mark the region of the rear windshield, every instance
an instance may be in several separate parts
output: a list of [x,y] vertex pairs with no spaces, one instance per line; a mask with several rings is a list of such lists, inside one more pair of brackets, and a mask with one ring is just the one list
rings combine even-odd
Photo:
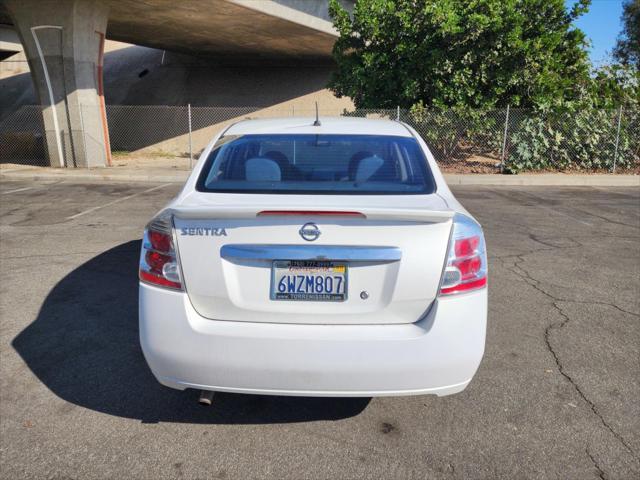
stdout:
[[394,136],[356,135],[265,135],[223,136],[210,153],[197,184],[197,190],[206,192],[308,194],[429,194],[435,192],[435,184],[422,150],[414,138]]

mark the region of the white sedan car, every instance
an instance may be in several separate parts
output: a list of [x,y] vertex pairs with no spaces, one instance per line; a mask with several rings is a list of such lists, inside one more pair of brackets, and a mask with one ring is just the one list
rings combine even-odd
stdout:
[[487,257],[482,228],[451,194],[426,144],[410,126],[395,121],[354,118],[288,119],[245,120],[228,127],[207,147],[179,195],[154,217],[145,229],[140,261],[139,315],[141,348],[154,375],[164,385],[178,389],[303,396],[383,396],[435,394],[441,396],[462,391],[473,378],[484,352],[487,309]]

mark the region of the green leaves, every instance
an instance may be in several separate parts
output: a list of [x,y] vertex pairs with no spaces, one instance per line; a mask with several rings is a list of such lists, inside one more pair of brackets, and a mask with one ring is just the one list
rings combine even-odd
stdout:
[[509,143],[514,146],[507,157],[506,168],[509,172],[515,173],[526,170],[585,170],[604,169],[611,170],[615,161],[617,168],[636,168],[640,162],[640,113],[636,110],[623,111],[617,153],[615,146],[619,110],[586,107],[558,113],[542,114],[538,112],[529,112],[517,124],[513,125]]
[[337,67],[329,86],[338,96],[350,96],[358,108],[409,107],[421,100],[425,106],[447,107],[492,108],[506,105],[532,107],[539,103],[563,101],[576,98],[579,85],[589,78],[584,35],[572,27],[572,18],[583,10],[586,2],[582,1],[572,14],[567,13],[562,0],[357,0],[351,17],[335,0],[331,0],[330,12],[340,36],[333,49]]

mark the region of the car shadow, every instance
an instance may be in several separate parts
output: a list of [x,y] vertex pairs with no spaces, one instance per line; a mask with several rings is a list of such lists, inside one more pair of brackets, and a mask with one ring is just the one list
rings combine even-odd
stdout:
[[55,394],[68,402],[110,415],[138,419],[144,422],[180,422],[226,424],[261,424],[343,419],[357,415],[367,407],[370,398],[318,398],[266,396],[217,393],[212,407],[202,407],[197,404],[198,391],[179,392],[160,385],[152,375],[143,357],[138,338],[138,288],[137,269],[140,241],[129,241],[98,255],[69,273],[47,295],[36,319],[13,340],[12,345],[35,375]]

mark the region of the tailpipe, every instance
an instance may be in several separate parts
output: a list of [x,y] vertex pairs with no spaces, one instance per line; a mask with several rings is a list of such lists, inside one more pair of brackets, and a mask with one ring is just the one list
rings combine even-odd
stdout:
[[199,399],[198,401],[200,405],[207,406],[211,406],[214,395],[214,391],[202,390],[200,393]]

